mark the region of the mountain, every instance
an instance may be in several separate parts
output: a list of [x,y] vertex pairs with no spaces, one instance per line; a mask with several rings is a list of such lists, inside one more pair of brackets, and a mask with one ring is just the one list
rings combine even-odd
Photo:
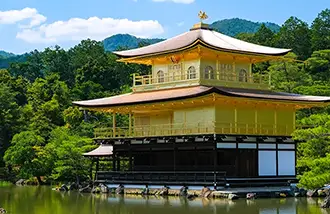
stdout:
[[113,51],[117,50],[121,48],[128,49],[136,48],[140,45],[153,44],[164,40],[165,39],[160,39],[154,38],[156,39],[150,39],[138,38],[134,36],[127,34],[118,34],[107,38],[103,41],[104,47],[106,51]]
[[255,33],[259,29],[262,24],[264,24],[270,29],[275,32],[277,32],[280,30],[280,26],[274,23],[266,22],[261,22],[263,23],[258,22],[254,22],[243,19],[235,18],[231,19],[226,19],[218,21],[215,22],[210,25],[210,27],[217,31],[227,35],[233,37],[239,34],[240,33]]
[[[264,24],[273,31],[277,33],[280,29],[280,26],[274,23],[266,22],[254,22],[242,19],[236,18],[231,19],[226,19],[214,22],[209,26],[217,31],[230,36],[234,37],[240,33],[256,33],[259,28],[262,24]],[[104,47],[106,51],[113,51],[117,50],[121,48],[128,49],[136,48],[140,45],[152,44],[165,40],[163,39],[150,39],[138,38],[134,36],[127,34],[118,34],[107,38],[103,41]]]
[[0,58],[8,58],[16,56],[15,55],[15,54],[0,50]]

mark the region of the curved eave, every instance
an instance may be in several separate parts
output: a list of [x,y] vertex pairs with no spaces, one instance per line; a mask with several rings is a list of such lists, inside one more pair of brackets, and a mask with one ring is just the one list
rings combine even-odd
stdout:
[[[277,102],[287,102],[295,104],[302,104],[306,105],[321,106],[328,105],[330,101],[330,97],[316,97],[312,96],[308,97],[301,95],[300,99],[294,94],[288,94],[280,93],[274,94],[270,91],[259,91],[257,94],[250,90],[242,91],[232,91],[228,88],[229,89],[218,87],[205,87],[200,92],[192,94],[185,96],[175,96],[150,100],[146,100],[131,102],[116,103],[112,104],[110,102],[106,104],[97,104],[97,101],[93,102],[89,101],[83,101],[73,102],[74,105],[81,107],[90,109],[107,108],[127,106],[155,103],[160,102],[164,102],[182,100],[191,98],[195,98],[214,93],[224,96],[229,97],[251,99],[263,101],[267,101],[271,100]],[[140,92],[136,94],[142,93],[146,93],[144,92]],[[204,87],[203,85],[198,87]],[[146,92],[149,93],[154,93],[152,92]],[[189,88],[186,89],[189,90]]]
[[176,53],[188,50],[195,47],[199,45],[209,48],[213,50],[227,53],[240,54],[242,54],[252,56],[272,56],[276,57],[283,56],[290,52],[293,49],[288,49],[285,51],[280,53],[274,54],[262,53],[256,52],[242,51],[229,49],[221,48],[211,45],[205,42],[200,39],[197,39],[192,43],[186,46],[177,49],[159,52],[151,53],[150,54],[134,55],[130,56],[124,55],[119,54],[119,52],[113,52],[115,55],[121,58],[119,61],[126,62],[124,61],[129,61],[137,59],[146,58],[162,55]]

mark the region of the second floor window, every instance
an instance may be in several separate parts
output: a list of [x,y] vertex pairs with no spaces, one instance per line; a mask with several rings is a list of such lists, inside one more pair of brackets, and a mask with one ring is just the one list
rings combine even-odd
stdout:
[[214,75],[215,77],[214,72],[214,71],[213,67],[209,66],[207,66],[204,71],[204,78],[207,79],[214,79]]
[[247,71],[245,69],[241,69],[239,73],[239,81],[242,82],[247,82]]
[[188,69],[187,75],[187,79],[196,79],[196,70],[194,66],[190,66]]
[[161,70],[160,69],[157,73],[157,79],[158,83],[163,83],[165,78],[163,77],[165,76],[163,71]]

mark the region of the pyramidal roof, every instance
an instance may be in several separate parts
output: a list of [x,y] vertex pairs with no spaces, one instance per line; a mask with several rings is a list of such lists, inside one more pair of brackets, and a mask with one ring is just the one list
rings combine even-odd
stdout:
[[201,23],[197,24],[189,31],[174,37],[158,43],[150,45],[145,47],[122,51],[113,52],[118,56],[123,58],[130,57],[137,57],[142,56],[157,55],[166,53],[170,53],[180,51],[187,49],[199,44],[219,51],[239,53],[247,54],[252,55],[260,55],[281,56],[286,54],[292,49],[285,49],[269,47],[246,42],[226,35],[222,34],[211,29],[207,24]]

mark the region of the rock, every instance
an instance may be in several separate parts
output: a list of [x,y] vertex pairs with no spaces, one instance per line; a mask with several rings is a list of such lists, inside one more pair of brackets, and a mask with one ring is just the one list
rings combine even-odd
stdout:
[[169,187],[168,187],[165,185],[160,191],[158,194],[162,196],[167,196],[169,192]]
[[300,192],[295,192],[294,195],[294,197],[300,197],[301,196]]
[[229,200],[234,200],[240,198],[235,194],[229,194],[228,197]]
[[91,193],[92,189],[93,188],[89,185],[88,185],[84,187],[80,189],[79,188],[79,192],[84,193]]
[[76,183],[72,183],[69,187],[70,192],[71,191],[80,189],[79,188],[79,185]]
[[301,188],[299,189],[300,197],[305,197],[307,192],[305,189]]
[[69,189],[64,183],[59,189],[59,191],[64,191],[62,192],[66,191],[65,192],[69,191]]
[[91,192],[93,192],[91,193],[97,194],[101,193],[101,188],[97,186],[96,186],[94,187],[93,188]]
[[306,194],[308,197],[315,197],[319,194],[317,194],[317,190],[308,190]]
[[150,188],[149,190],[148,185],[146,185],[146,187],[142,190],[141,194],[144,195],[149,195],[150,193]]
[[200,194],[201,197],[207,198],[211,195],[212,191],[207,187],[205,185]]
[[287,194],[285,193],[280,193],[279,196],[283,198],[286,198],[287,196]]
[[109,193],[109,189],[108,186],[104,185],[105,184],[101,184],[99,185],[101,192],[102,193],[106,194]]
[[246,199],[255,199],[256,197],[256,193],[249,193],[246,195]]
[[3,208],[0,208],[0,214],[4,214],[8,212]]
[[330,208],[330,196],[327,196],[324,200],[321,205],[321,208]]
[[16,183],[17,186],[21,186],[25,184],[25,180],[23,179],[19,179]]
[[124,187],[121,183],[116,189],[115,191],[117,193],[115,194],[122,195],[124,194]]
[[179,194],[179,196],[186,197],[187,197],[188,193],[188,187],[186,186],[182,186],[184,187],[181,187]]

